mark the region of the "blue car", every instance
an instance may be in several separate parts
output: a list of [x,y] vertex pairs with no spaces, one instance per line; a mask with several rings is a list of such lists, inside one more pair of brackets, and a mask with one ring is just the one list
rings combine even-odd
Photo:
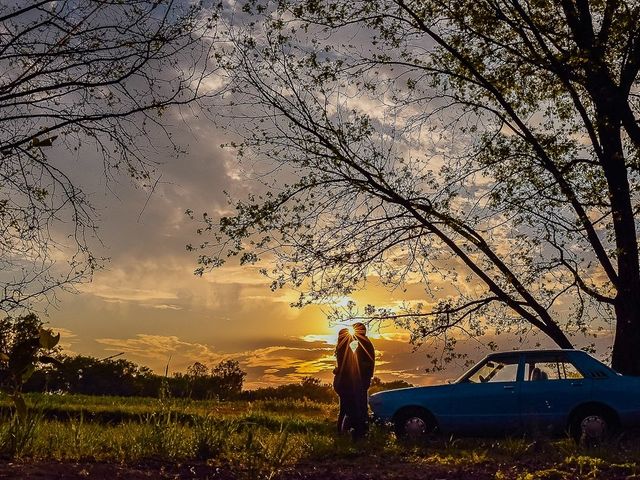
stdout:
[[424,436],[439,432],[461,436],[492,436],[519,435],[529,432],[548,435],[569,434],[576,439],[599,438],[620,428],[640,426],[640,377],[624,377],[584,352],[576,350],[538,350],[502,352],[489,355],[454,382],[447,385],[407,388],[380,392],[370,396],[369,402],[375,418],[392,423],[398,436]]

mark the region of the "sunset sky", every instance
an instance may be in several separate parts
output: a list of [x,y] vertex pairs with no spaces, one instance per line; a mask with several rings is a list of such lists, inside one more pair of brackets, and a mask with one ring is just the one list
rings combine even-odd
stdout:
[[[195,276],[196,255],[185,248],[186,244],[199,242],[195,232],[198,225],[184,213],[189,209],[197,215],[205,211],[216,217],[229,211],[224,190],[236,198],[243,198],[255,188],[236,160],[234,152],[219,147],[230,138],[196,109],[168,111],[165,116],[175,142],[187,151],[176,160],[171,157],[172,149],[167,139],[158,133],[147,153],[148,158],[159,163],[154,188],[135,186],[123,176],[107,183],[97,151],[89,145],[72,154],[60,144],[48,152],[49,160],[64,171],[71,172],[72,180],[83,187],[99,213],[99,241],[93,241],[94,255],[110,258],[90,282],[79,286],[76,293],[62,292],[42,317],[62,333],[62,345],[68,353],[88,354],[101,358],[124,352],[124,357],[162,373],[168,364],[169,372],[184,371],[187,365],[199,361],[211,366],[224,359],[237,359],[248,374],[246,384],[249,388],[297,381],[306,376],[315,376],[329,382],[334,364],[333,351],[338,325],[328,325],[325,311],[330,305],[294,309],[288,305],[297,298],[297,292],[290,290],[270,291],[268,281],[257,272],[260,266],[244,267],[231,263],[200,278]],[[371,333],[379,355],[375,374],[385,380],[403,379],[416,384],[429,384],[458,376],[464,366],[452,365],[445,373],[426,374],[428,346],[413,352],[408,333],[387,325]],[[373,303],[379,306],[391,306],[403,301],[425,301],[424,286],[418,283],[408,284],[403,291],[388,291],[372,280],[366,289],[350,298],[336,298],[337,305],[353,299],[361,304]],[[487,353],[480,343],[471,339],[458,343],[458,349],[476,359]],[[517,340],[503,335],[498,339],[501,348],[514,348]],[[610,332],[605,331],[598,340],[604,345],[610,341]],[[544,339],[532,337],[527,344],[538,342]]]
[[[329,382],[334,364],[333,349],[338,326],[328,324],[322,305],[297,310],[288,305],[298,294],[292,290],[270,291],[268,280],[260,275],[257,267],[241,267],[232,263],[201,278],[194,276],[195,254],[186,251],[185,244],[198,240],[194,232],[198,225],[184,214],[186,209],[222,213],[227,207],[223,189],[241,196],[252,188],[238,168],[232,153],[219,148],[225,137],[205,119],[174,111],[175,139],[189,150],[179,160],[167,160],[168,147],[158,146],[160,179],[151,197],[149,189],[136,188],[124,178],[107,184],[94,153],[88,150],[72,157],[63,149],[51,151],[51,158],[70,169],[87,190],[100,213],[100,244],[95,242],[95,254],[110,258],[103,270],[96,273],[92,282],[80,286],[76,294],[60,293],[55,307],[48,307],[48,322],[62,332],[62,344],[67,352],[93,355],[100,358],[123,352],[125,358],[162,372],[168,363],[170,372],[182,371],[196,360],[211,366],[223,359],[236,358],[248,373],[246,384],[248,388],[298,381],[309,374]],[[378,356],[375,374],[385,380],[402,379],[417,384],[427,384],[457,377],[463,365],[454,365],[438,375],[424,373],[428,365],[425,348],[413,352],[406,332],[388,326],[372,333]],[[356,302],[391,305],[402,300],[424,300],[422,284],[410,284],[404,292],[386,290],[372,283],[366,290],[352,296]],[[468,340],[458,345],[476,359],[487,353],[478,343]],[[501,346],[513,349],[514,340],[503,336]],[[347,302],[346,297],[335,302]]]
[[[174,140],[187,148],[189,152],[177,160],[169,158],[170,149],[159,134],[156,155],[160,180],[150,197],[150,189],[136,188],[125,177],[109,183],[105,181],[97,155],[88,148],[71,157],[63,148],[51,149],[50,158],[73,173],[76,181],[84,186],[100,214],[100,243],[94,242],[95,254],[110,259],[90,283],[80,285],[77,293],[60,293],[55,306],[49,307],[45,319],[62,332],[62,344],[67,352],[93,355],[101,358],[125,351],[125,358],[162,372],[168,362],[170,372],[182,371],[192,362],[199,361],[211,366],[223,359],[236,358],[248,373],[246,385],[252,387],[299,381],[302,377],[311,375],[329,381],[334,362],[333,352],[337,326],[329,325],[322,307],[292,308],[288,305],[298,294],[290,290],[270,292],[269,281],[258,273],[258,267],[242,267],[232,264],[199,278],[193,275],[196,258],[184,248],[186,244],[197,240],[195,233],[197,225],[185,215],[185,210],[223,212],[227,207],[223,189],[241,196],[251,188],[238,168],[232,153],[220,149],[224,134],[215,130],[209,121],[183,112],[173,112]],[[407,333],[388,327],[372,333],[379,354],[376,374],[385,380],[402,379],[418,384],[434,382],[436,377],[424,373],[427,362],[423,352],[412,353]],[[402,294],[374,286],[354,296],[355,301],[391,304],[414,294],[419,299],[421,287],[417,285]],[[444,374],[445,378],[457,376],[456,368]]]

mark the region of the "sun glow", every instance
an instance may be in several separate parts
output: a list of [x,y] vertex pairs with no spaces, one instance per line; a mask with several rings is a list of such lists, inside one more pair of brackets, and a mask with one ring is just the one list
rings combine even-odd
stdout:
[[351,324],[344,323],[340,323],[327,326],[326,328],[330,333],[318,334],[308,334],[301,337],[301,339],[307,342],[321,342],[325,343],[329,345],[336,345],[339,331],[345,328],[349,329],[349,334],[353,337],[355,333]]

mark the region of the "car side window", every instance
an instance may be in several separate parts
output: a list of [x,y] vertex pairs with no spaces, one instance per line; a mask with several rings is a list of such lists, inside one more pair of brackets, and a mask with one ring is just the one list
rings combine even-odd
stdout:
[[547,360],[536,362],[532,359],[526,363],[524,379],[526,381],[556,380],[579,379],[584,378],[574,364],[565,359]]
[[507,360],[501,361],[489,361],[486,363],[478,370],[466,379],[467,382],[476,383],[487,383],[510,382],[515,382],[517,377],[518,365],[518,359],[511,360]]

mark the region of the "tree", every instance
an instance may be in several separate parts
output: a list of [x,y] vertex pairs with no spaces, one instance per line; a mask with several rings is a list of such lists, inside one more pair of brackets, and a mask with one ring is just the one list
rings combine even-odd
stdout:
[[260,388],[252,390],[246,390],[242,392],[241,398],[249,401],[281,399],[294,399],[298,400],[307,399],[315,402],[324,403],[334,403],[338,400],[336,394],[331,384],[322,384],[319,379],[311,377],[304,377],[300,382]]
[[[154,162],[148,156],[152,151],[152,142],[147,138],[152,128],[167,133],[162,115],[168,108],[189,104],[203,98],[202,83],[211,72],[207,65],[210,43],[206,37],[214,19],[201,8],[172,0],[65,0],[53,2],[42,0],[14,0],[0,4],[0,231],[1,309],[7,311],[30,306],[33,301],[90,276],[98,263],[91,253],[88,238],[95,234],[95,212],[86,194],[57,160],[46,153],[52,145],[85,156],[94,146],[102,160],[105,174],[110,180],[117,171],[129,175],[137,185],[151,185]],[[70,258],[67,269],[56,269],[55,258]]]
[[371,394],[381,391],[397,389],[404,388],[414,387],[414,385],[410,383],[403,380],[393,380],[388,382],[384,382],[378,377],[373,376],[369,392]]
[[374,277],[394,289],[422,280],[426,291],[423,300],[398,309],[369,307],[351,315],[394,320],[411,330],[413,341],[442,338],[449,353],[462,333],[479,339],[490,326],[492,335],[511,329],[523,335],[530,331],[542,332],[562,348],[572,347],[571,334],[616,324],[611,363],[619,372],[640,376],[640,273],[636,235],[640,157],[638,74],[640,67],[640,4],[635,1],[544,0],[537,2],[490,0],[453,2],[388,0],[343,2],[307,1],[280,2],[278,7],[251,1],[245,8],[250,18],[245,25],[229,25],[228,33],[233,47],[224,46],[230,96],[240,120],[230,119],[227,125],[241,136],[239,154],[280,175],[247,200],[235,203],[236,213],[219,221],[206,215],[201,232],[215,232],[214,239],[205,241],[197,274],[222,264],[228,256],[239,256],[241,263],[253,263],[265,256],[276,265],[265,272],[273,276],[273,289],[289,284],[305,291],[297,304],[348,294]]
[[195,378],[199,378],[208,376],[208,368],[203,364],[199,362],[195,362],[187,367],[187,376]]
[[241,368],[237,360],[223,360],[211,369],[211,377],[215,386],[214,391],[222,401],[237,397],[241,393],[244,380],[246,373]]
[[42,323],[34,313],[17,318],[6,317],[0,321],[0,391],[9,394],[15,405],[17,414],[21,417],[25,418],[27,407],[21,394],[23,385],[29,380],[38,367],[45,365],[58,364],[57,360],[51,356],[52,350],[57,344],[60,338],[60,334],[54,336],[51,330],[44,328]]
[[200,362],[197,361],[187,367],[186,375],[188,383],[189,391],[187,396],[190,398],[203,399],[211,396],[210,389],[211,391],[211,380],[208,367]]

